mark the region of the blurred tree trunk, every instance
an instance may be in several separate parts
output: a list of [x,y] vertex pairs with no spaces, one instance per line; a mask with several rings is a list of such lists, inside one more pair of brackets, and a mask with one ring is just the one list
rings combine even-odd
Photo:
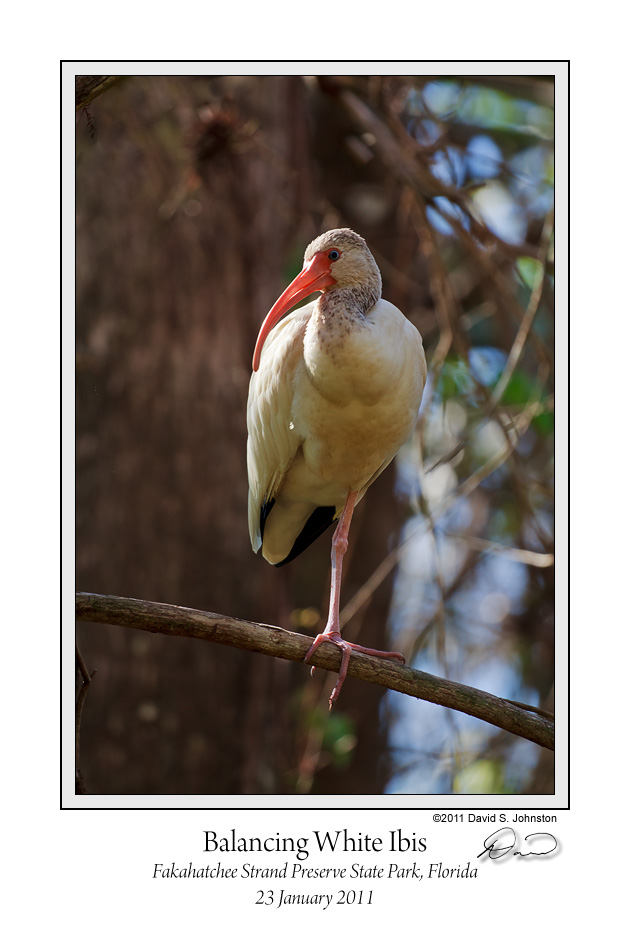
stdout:
[[[287,185],[285,171],[262,157],[244,127],[248,105],[263,116],[277,153],[288,149],[282,81],[252,82],[234,89],[234,102],[226,102],[218,81],[209,100],[208,81],[151,78],[134,80],[92,105],[97,139],[79,141],[77,189],[78,386],[77,393],[77,587],[223,610],[276,623],[279,598],[262,565],[251,553],[246,524],[245,413],[251,350],[260,318],[282,285],[277,261],[267,262],[267,254],[283,250],[289,231],[289,211],[280,209]],[[268,760],[256,737],[258,708],[273,703],[276,727],[284,723],[289,676],[277,675],[265,659],[114,630],[80,631],[89,662],[105,672],[85,711],[82,760],[88,791],[96,793],[238,793],[242,791],[281,790],[287,761],[280,750]]]
[[[321,228],[322,218],[306,212],[310,203],[339,203],[343,164],[354,179],[360,174],[351,158],[338,152],[337,125],[325,108],[316,113],[299,78],[131,78],[91,104],[94,139],[82,121],[77,130],[77,589],[175,603],[291,626],[291,608],[317,605],[327,590],[328,538],[303,557],[298,567],[278,572],[251,553],[246,518],[245,412],[252,350],[260,321],[301,261],[301,251]],[[289,664],[197,643],[98,627],[80,630],[79,642],[88,666],[100,671],[84,706],[81,765],[88,793],[195,794],[283,793],[293,791],[305,742],[304,707],[292,697],[301,686],[319,691],[306,672]],[[385,785],[385,735],[378,725],[379,690],[357,683],[344,688],[343,712],[355,722],[358,740],[349,768],[322,770],[311,789],[325,793],[378,793]],[[351,563],[343,590],[344,601],[380,561],[400,521],[392,505],[393,468],[374,487],[353,529]],[[390,588],[385,584],[365,612],[360,635],[365,644],[383,647]],[[314,129],[320,147],[329,147],[330,177],[312,178],[308,139]],[[282,267],[289,247],[296,249],[294,270]],[[329,205],[330,227],[340,216]],[[380,216],[381,242],[388,238]]]

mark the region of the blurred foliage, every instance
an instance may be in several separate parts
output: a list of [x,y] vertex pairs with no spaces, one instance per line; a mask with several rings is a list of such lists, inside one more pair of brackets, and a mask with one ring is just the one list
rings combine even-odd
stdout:
[[[553,129],[552,86],[532,80],[521,88],[501,89],[453,79],[432,81],[414,89],[407,98],[408,129],[430,152],[428,163],[434,176],[457,192],[455,197],[437,197],[426,211],[431,230],[427,234],[435,254],[432,287],[436,307],[442,304],[440,343],[431,357],[434,393],[424,402],[418,437],[423,459],[419,474],[422,497],[419,515],[410,521],[397,579],[392,620],[404,652],[414,651],[418,667],[536,705],[553,704],[553,312]],[[428,783],[424,765],[413,764],[404,730],[415,728],[422,756],[442,757],[432,784],[460,794],[528,792],[537,752],[507,782],[503,771],[519,748],[502,740],[498,746],[486,726],[438,708],[414,707],[390,695],[399,717],[394,732],[401,772],[390,781],[389,791],[420,791]],[[400,465],[408,493],[415,479],[411,456]],[[477,222],[493,235],[481,249],[468,233],[484,235]],[[470,201],[459,200],[459,191],[471,191]]]
[[[316,626],[325,608],[328,540],[314,546],[284,576],[252,559],[245,526],[244,413],[251,352],[259,322],[284,285],[299,270],[305,245],[324,229],[349,225],[365,236],[382,270],[385,296],[399,306],[423,334],[430,372],[415,437],[370,491],[357,519],[342,594],[349,637],[385,647],[383,617],[390,613],[387,640],[415,666],[517,700],[552,709],[554,660],[553,517],[554,445],[553,78],[528,75],[450,76],[131,77],[94,101],[77,122],[78,466],[78,585],[84,589],[180,603],[273,623]],[[89,789],[109,793],[552,793],[552,754],[446,709],[350,682],[333,716],[326,713],[327,681],[254,657],[224,655],[189,644],[150,643],[134,653],[119,631],[81,631],[106,694],[92,687],[84,714],[83,760]]]

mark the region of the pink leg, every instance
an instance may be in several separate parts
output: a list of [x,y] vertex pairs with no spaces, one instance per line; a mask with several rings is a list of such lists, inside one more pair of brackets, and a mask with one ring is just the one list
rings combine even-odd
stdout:
[[335,643],[342,651],[342,658],[339,676],[329,700],[329,707],[332,708],[339,695],[347,673],[350,657],[353,651],[384,658],[396,659],[404,664],[404,658],[400,653],[386,652],[350,643],[343,639],[340,633],[339,618],[340,595],[343,557],[347,549],[349,529],[358,494],[350,490],[338,525],[333,537],[331,553],[331,563],[332,567],[330,605],[327,623],[324,631],[316,636],[303,661],[307,663],[318,647],[324,642]]

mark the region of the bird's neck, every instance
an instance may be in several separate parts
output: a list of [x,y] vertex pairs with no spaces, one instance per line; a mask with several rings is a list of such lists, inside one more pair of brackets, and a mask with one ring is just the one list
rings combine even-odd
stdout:
[[367,305],[369,299],[364,295],[357,295],[355,288],[332,288],[323,293],[317,301],[309,323],[309,334],[312,340],[329,353],[340,347],[347,339],[349,333],[366,325],[366,315],[373,305],[373,301]]
[[369,312],[377,300],[373,294],[364,297],[363,306],[356,298],[355,289],[336,288],[325,292],[316,303],[308,323],[304,338],[304,359],[311,381],[320,393],[336,404],[349,402],[353,397],[361,395],[365,389],[362,380],[368,371],[363,371],[359,363],[366,338],[373,338],[374,328],[371,324]]
[[373,280],[369,279],[359,284],[355,284],[349,287],[338,286],[329,288],[321,295],[317,302],[316,311],[320,316],[327,320],[337,316],[348,320],[364,318],[381,296],[381,284],[380,276]]

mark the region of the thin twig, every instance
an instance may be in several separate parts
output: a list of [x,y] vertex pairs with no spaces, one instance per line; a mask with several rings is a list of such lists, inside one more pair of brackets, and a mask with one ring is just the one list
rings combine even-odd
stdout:
[[445,534],[450,538],[456,539],[472,549],[481,552],[489,552],[502,555],[512,560],[540,568],[547,568],[554,565],[554,555],[547,553],[542,553],[505,546],[496,542],[464,534],[449,532]]
[[522,319],[503,371],[492,393],[492,405],[498,405],[514,371],[524,347],[528,335],[541,300],[546,270],[546,261],[553,229],[553,211],[550,211],[546,220],[540,247],[539,264],[527,309]]
[[77,645],[76,649],[77,685],[78,687],[80,677],[81,683],[76,700],[75,713],[75,781],[77,793],[84,793],[84,787],[83,776],[80,769],[80,735],[82,714],[88,689],[96,673],[96,669],[89,673],[79,649]]

